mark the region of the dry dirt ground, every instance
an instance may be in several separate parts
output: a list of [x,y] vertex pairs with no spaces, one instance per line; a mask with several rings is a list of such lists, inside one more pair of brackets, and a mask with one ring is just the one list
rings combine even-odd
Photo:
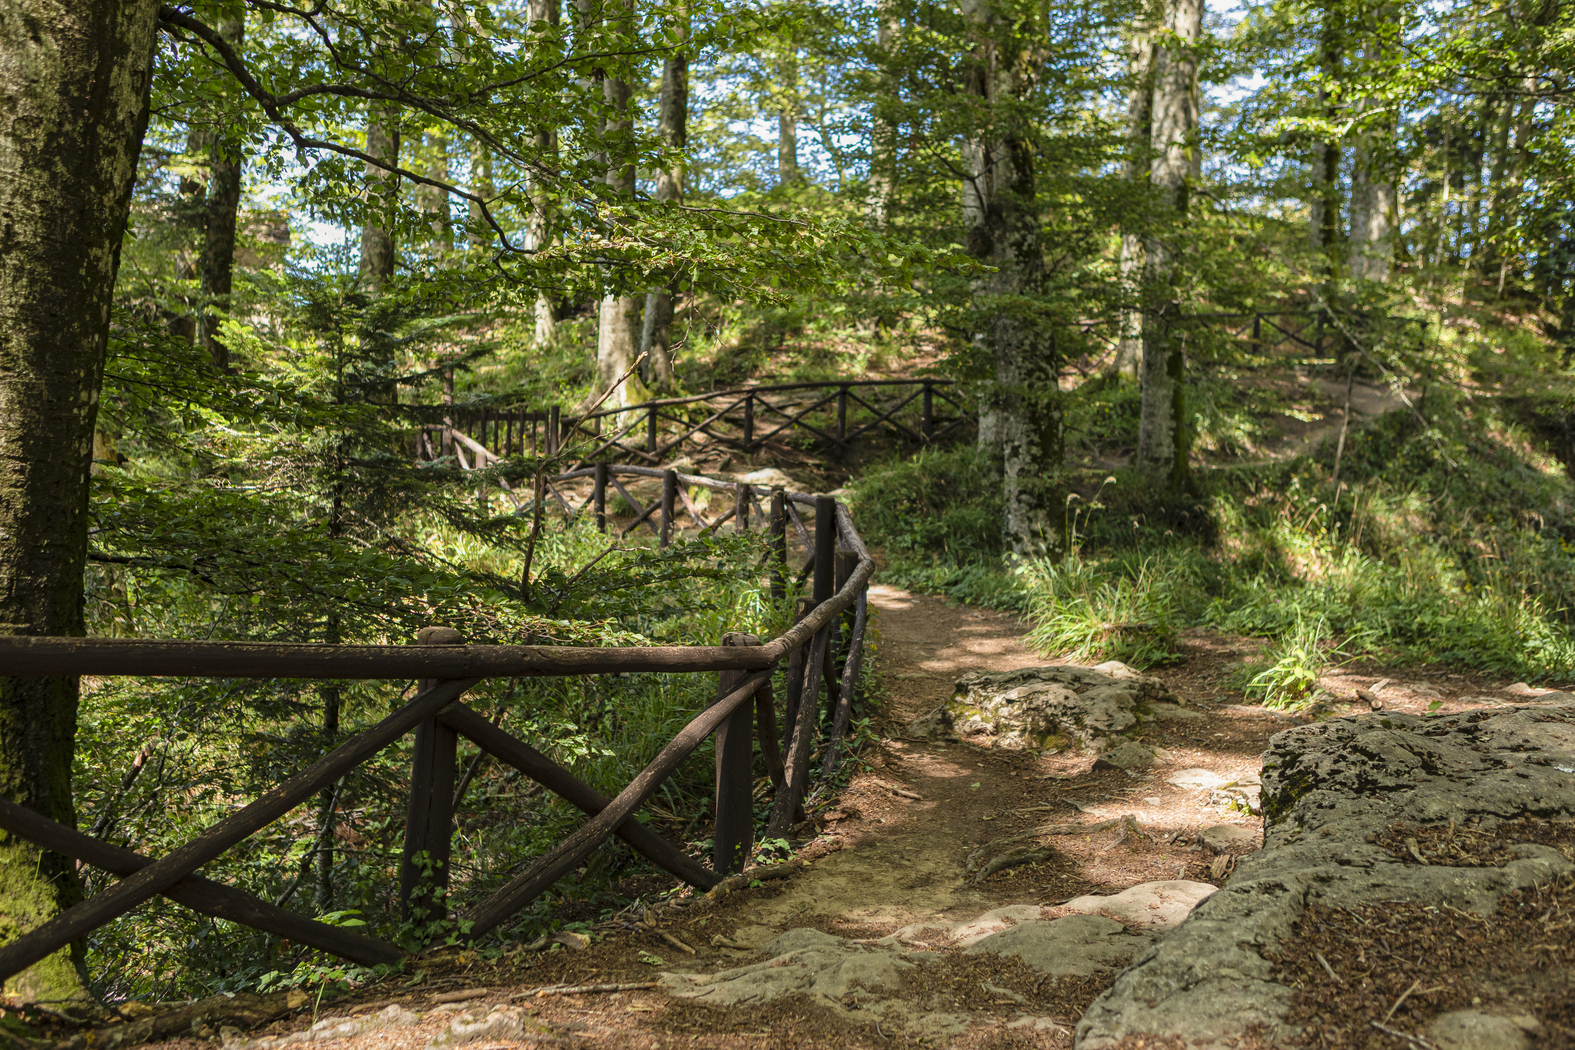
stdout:
[[[471,1043],[473,1050],[506,1050],[542,1042],[613,1048],[720,1048],[887,1047],[919,1041],[861,1016],[855,996],[839,1010],[800,998],[732,1010],[702,1006],[649,988],[571,995],[538,995],[542,986],[650,983],[661,970],[709,973],[758,960],[751,947],[793,927],[812,927],[846,937],[879,937],[918,922],[961,923],[1005,904],[1057,905],[1081,894],[1116,892],[1140,882],[1179,878],[1218,883],[1233,866],[1232,851],[1215,854],[1194,843],[1199,829],[1230,823],[1252,833],[1234,852],[1247,852],[1260,840],[1261,821],[1206,790],[1173,787],[1166,779],[1181,769],[1204,768],[1231,780],[1256,771],[1269,735],[1301,720],[1245,706],[1222,685],[1232,665],[1253,650],[1252,642],[1199,633],[1187,637],[1182,663],[1156,671],[1200,718],[1155,723],[1144,740],[1164,750],[1152,771],[1093,770],[1090,756],[1000,751],[963,742],[909,742],[898,738],[902,726],[947,699],[958,674],[975,669],[999,671],[1045,663],[1021,645],[1024,626],[1013,617],[876,586],[871,601],[878,610],[879,742],[869,748],[845,792],[815,809],[800,844],[807,866],[791,876],[713,900],[695,895],[601,927],[588,948],[507,953],[501,961],[454,949],[414,964],[409,974],[320,1007],[319,1016],[361,1016],[396,1002],[422,1015],[418,1023],[315,1045],[340,1050],[421,1050],[458,1017],[480,1018],[496,1006],[513,1003],[536,1034]],[[1066,1047],[1082,1010],[1110,978],[1046,978],[1008,956],[963,954],[947,943],[931,943],[946,959],[910,972],[902,996],[975,1018],[966,1033],[928,1042],[957,1048]],[[1504,683],[1466,676],[1349,668],[1327,684],[1341,702],[1332,713],[1369,707],[1352,692],[1391,678],[1377,696],[1389,709],[1418,711],[1514,702]],[[1007,869],[976,885],[964,860],[977,845],[1047,821],[1095,823],[1133,813],[1145,835],[1125,835],[1120,827],[1089,836],[1058,837],[1051,862]],[[314,1022],[310,1009],[247,1037],[300,1032]],[[196,1050],[197,1040],[181,1040],[161,1046]]]

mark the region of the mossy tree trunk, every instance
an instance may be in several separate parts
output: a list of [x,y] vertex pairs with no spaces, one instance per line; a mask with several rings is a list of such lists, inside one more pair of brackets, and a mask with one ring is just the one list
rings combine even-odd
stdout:
[[1201,31],[1202,0],[1165,0],[1165,40],[1155,53],[1150,180],[1168,212],[1169,224],[1146,237],[1144,268],[1145,307],[1143,328],[1142,391],[1139,441],[1134,464],[1174,490],[1190,486],[1189,453],[1185,399],[1185,360],[1182,333],[1173,322],[1179,311],[1178,262],[1188,203],[1189,180],[1196,168],[1197,132],[1197,58],[1194,50]]
[[[119,252],[147,118],[157,0],[8,0],[0,9],[0,315],[0,631],[10,634],[82,635],[91,455]],[[74,676],[0,678],[0,795],[71,827],[75,825],[71,778],[79,683]],[[73,864],[15,836],[0,834],[0,941],[9,941],[81,898]],[[7,983],[5,991],[28,1000],[61,1000],[86,997],[79,946],[50,957]]]
[[[686,148],[689,86],[688,55],[677,49],[664,62],[658,117],[659,131],[665,145],[674,151],[672,164],[657,171],[655,194],[657,201],[683,201],[685,166],[681,153]],[[647,294],[640,348],[647,355],[645,369],[651,386],[657,390],[670,389],[674,383],[671,336],[677,280],[676,275],[668,287]],[[690,34],[690,14],[687,6],[678,6],[673,12],[677,39],[686,41]]]
[[966,74],[966,91],[980,99],[986,125],[965,147],[964,211],[971,255],[996,268],[975,287],[982,320],[980,338],[993,357],[994,379],[980,433],[1001,455],[1005,509],[1004,531],[1012,552],[1020,556],[1063,553],[1065,541],[1057,484],[1062,455],[1061,414],[1058,386],[1058,361],[1052,328],[1034,304],[1045,288],[1044,251],[1040,233],[1033,141],[1014,105],[1030,94],[1042,63],[1033,27],[1005,21],[988,0],[972,0],[963,10],[974,26],[976,43]]

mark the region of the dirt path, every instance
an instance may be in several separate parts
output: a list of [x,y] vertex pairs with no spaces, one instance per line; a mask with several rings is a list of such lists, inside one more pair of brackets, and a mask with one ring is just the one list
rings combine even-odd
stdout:
[[[1022,646],[1023,625],[1012,617],[878,586],[870,594],[878,615],[878,667],[885,698],[876,726],[882,740],[867,750],[845,793],[813,810],[799,842],[803,871],[723,898],[681,897],[639,916],[625,914],[603,922],[589,948],[507,953],[500,960],[456,948],[422,960],[410,972],[321,1009],[334,1023],[313,1039],[305,1012],[259,1033],[228,1033],[227,1049],[267,1050],[269,1036],[334,1045],[334,1050],[416,1050],[468,1042],[483,1050],[549,1043],[647,1050],[663,1047],[750,1048],[945,1046],[961,1048],[1066,1047],[1080,1013],[1114,974],[1049,978],[1007,955],[966,954],[945,931],[1004,905],[1028,905],[1049,919],[1072,897],[1174,878],[1217,883],[1260,838],[1260,818],[1226,807],[1219,793],[1167,782],[1181,770],[1203,769],[1230,780],[1256,772],[1269,735],[1300,720],[1242,706],[1221,684],[1232,663],[1253,647],[1199,632],[1184,639],[1185,662],[1158,671],[1190,714],[1153,724],[1143,742],[1161,748],[1159,766],[1142,773],[1096,768],[1088,755],[1006,752],[959,741],[905,741],[899,729],[949,697],[955,677],[970,670],[1000,671],[1048,663]],[[543,985],[649,984],[661,973],[709,974],[761,961],[759,946],[791,929],[807,927],[846,938],[876,939],[914,925],[938,932],[908,936],[908,948],[925,952],[930,964],[911,968],[894,999],[944,1023],[901,1025],[857,989],[833,1001],[800,996],[729,1007],[703,1005],[648,988],[602,993],[540,996]],[[1093,825],[1127,814],[1135,816],[1143,835],[1114,830],[1056,838],[1054,856],[977,881],[965,871],[966,856],[979,845],[1052,820]],[[1504,686],[1456,675],[1439,690],[1411,673],[1405,685],[1387,687],[1391,708],[1423,710],[1441,697],[1449,708],[1511,700],[1482,694]],[[1238,842],[1219,851],[1203,847],[1197,831],[1221,824],[1239,829]],[[1385,671],[1348,672],[1344,688],[1373,684]],[[383,1025],[364,1022],[392,1005],[409,1010]]]

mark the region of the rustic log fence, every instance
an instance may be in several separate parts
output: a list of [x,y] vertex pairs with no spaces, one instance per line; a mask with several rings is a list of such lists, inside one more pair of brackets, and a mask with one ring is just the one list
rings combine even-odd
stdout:
[[1250,354],[1268,354],[1287,346],[1294,353],[1309,352],[1316,357],[1342,352],[1347,342],[1347,330],[1366,331],[1378,326],[1418,327],[1418,343],[1424,339],[1428,322],[1424,319],[1362,314],[1345,314],[1323,309],[1309,310],[1274,310],[1245,313],[1203,313],[1179,315],[1169,319],[1171,324],[1183,327],[1207,325],[1221,331],[1229,338],[1246,344]]
[[[751,528],[751,507],[769,537],[770,587],[777,597],[785,593],[788,529],[795,526],[805,540],[812,597],[799,601],[791,628],[764,644],[748,634],[727,634],[719,646],[601,648],[466,644],[451,628],[426,627],[411,646],[334,645],[0,636],[0,676],[59,675],[418,680],[418,694],[406,704],[163,857],[152,859],[95,838],[0,799],[0,829],[121,877],[104,890],[0,947],[0,983],[158,894],[194,909],[367,965],[405,959],[406,951],[388,940],[315,920],[196,874],[198,869],[315,796],[406,734],[415,733],[401,871],[401,901],[407,913],[433,913],[446,894],[459,737],[587,813],[586,823],[461,917],[469,937],[480,937],[515,915],[614,835],[677,879],[706,890],[744,867],[756,838],[753,797],[755,741],[775,794],[763,837],[782,838],[801,817],[815,749],[823,750],[822,776],[836,768],[859,690],[868,587],[874,564],[847,509],[830,496],[773,490],[769,494],[712,479],[657,471],[667,494],[680,482],[734,490],[733,509],[710,523],[689,505],[702,527],[714,529],[731,517],[740,532]],[[718,675],[717,698],[691,720],[616,797],[609,799],[526,741],[504,730],[462,702],[464,694],[487,678],[628,673],[709,673]],[[631,817],[712,733],[715,739],[715,831],[709,868]],[[649,476],[650,468],[601,464],[588,469],[600,482],[587,503],[619,476]],[[664,498],[659,533],[674,528],[674,500]],[[772,677],[785,660],[779,724]],[[798,508],[813,508],[812,538]]]
[[973,419],[973,412],[950,380],[923,378],[782,384],[718,391],[686,397],[649,400],[635,406],[606,408],[573,418],[556,405],[546,409],[501,405],[410,406],[420,418],[419,452],[425,460],[454,457],[468,470],[480,454],[497,460],[514,454],[555,456],[576,441],[585,445],[575,456],[581,467],[609,457],[630,458],[651,466],[671,460],[689,445],[711,443],[746,454],[758,451],[772,440],[794,432],[810,434],[823,449],[842,457],[861,438],[881,431],[911,443],[926,444],[953,434]]

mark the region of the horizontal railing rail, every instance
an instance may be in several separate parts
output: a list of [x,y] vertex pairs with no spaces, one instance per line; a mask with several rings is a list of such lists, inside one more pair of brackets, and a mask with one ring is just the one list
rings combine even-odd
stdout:
[[[416,646],[291,644],[287,643],[0,636],[0,675],[97,675],[418,680],[416,697],[163,857],[150,858],[60,824],[13,802],[0,801],[0,829],[120,877],[109,887],[0,946],[0,983],[158,894],[219,917],[367,965],[404,959],[406,950],[385,939],[331,925],[198,875],[197,870],[305,802],[406,735],[414,732],[400,888],[401,904],[445,899],[453,834],[457,747],[460,736],[586,813],[586,823],[461,917],[470,937],[481,936],[514,916],[614,835],[679,880],[706,889],[745,866],[756,836],[753,788],[756,741],[775,794],[762,836],[781,838],[802,818],[814,751],[820,749],[822,777],[837,767],[859,691],[872,560],[847,509],[830,496],[772,490],[637,466],[600,464],[554,478],[561,486],[590,476],[594,485],[579,507],[603,506],[607,483],[621,477],[661,477],[669,497],[675,484],[734,490],[733,528],[746,533],[755,521],[767,532],[771,592],[787,594],[789,523],[805,540],[812,594],[783,633],[763,643],[749,635],[728,634],[720,646],[584,647],[469,645],[447,628],[427,628]],[[684,726],[616,797],[609,799],[525,740],[499,727],[463,702],[462,695],[489,678],[544,675],[620,674],[632,672],[717,673],[717,698]],[[716,737],[713,851],[709,868],[632,817],[705,739]],[[658,527],[665,539],[678,527],[677,501],[664,497]],[[690,502],[693,524],[713,531],[728,519],[707,520]],[[782,672],[782,718],[778,719],[773,677]],[[813,507],[810,526],[797,510]]]
[[[599,409],[577,417],[556,405],[545,408],[500,404],[453,404],[400,407],[419,427],[421,454],[426,459],[456,458],[468,469],[474,456],[484,453],[495,460],[515,454],[556,455],[580,441],[587,447],[575,450],[578,461],[585,465],[612,456],[631,456],[652,466],[670,459],[687,443],[710,442],[748,454],[792,430],[809,434],[840,456],[859,438],[884,430],[905,441],[922,444],[939,440],[974,419],[974,411],[949,379],[844,380],[775,384],[714,391],[685,397],[652,399],[633,405]],[[889,404],[877,400],[874,391],[901,390]],[[705,405],[703,419],[690,419],[682,410]],[[917,402],[907,423],[897,417]],[[806,399],[788,400],[781,395],[808,394]]]

